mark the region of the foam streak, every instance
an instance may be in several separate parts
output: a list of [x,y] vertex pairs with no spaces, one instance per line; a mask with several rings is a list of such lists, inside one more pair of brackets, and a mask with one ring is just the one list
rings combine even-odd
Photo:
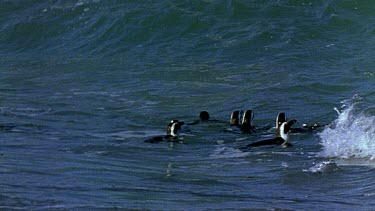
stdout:
[[331,126],[326,128],[319,134],[323,148],[321,155],[327,157],[337,157],[346,159],[353,158],[364,158],[375,159],[375,116],[370,116],[363,113],[359,113],[356,111],[355,102],[344,102],[342,113],[335,109],[339,114],[338,117]]

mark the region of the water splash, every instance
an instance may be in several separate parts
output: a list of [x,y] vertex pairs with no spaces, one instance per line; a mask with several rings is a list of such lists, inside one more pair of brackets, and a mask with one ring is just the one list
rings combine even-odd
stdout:
[[375,117],[358,111],[357,106],[362,100],[361,96],[356,95],[351,99],[342,102],[342,111],[336,108],[335,109],[338,113],[338,118],[332,123],[330,127],[326,127],[319,135],[321,139],[321,145],[323,146],[323,150],[319,155],[326,157],[334,157],[346,159],[355,158],[364,158],[372,160],[375,159]]
[[318,163],[312,167],[307,170],[304,170],[304,172],[319,173],[330,173],[339,170],[339,168],[335,162],[336,161],[330,160],[329,161],[325,161]]

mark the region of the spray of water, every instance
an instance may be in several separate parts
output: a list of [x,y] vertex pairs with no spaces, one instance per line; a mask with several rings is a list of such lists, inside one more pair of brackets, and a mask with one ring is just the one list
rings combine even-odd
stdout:
[[367,115],[365,113],[357,111],[357,106],[362,100],[357,94],[351,99],[342,102],[341,112],[338,108],[334,108],[338,113],[338,117],[330,126],[325,128],[319,135],[321,139],[321,143],[323,147],[323,151],[319,155],[326,157],[333,157],[345,159],[358,158],[375,159],[375,116]]

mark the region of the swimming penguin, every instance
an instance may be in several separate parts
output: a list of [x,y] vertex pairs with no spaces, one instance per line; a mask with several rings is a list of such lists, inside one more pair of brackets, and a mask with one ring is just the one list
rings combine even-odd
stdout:
[[209,113],[206,111],[201,111],[199,117],[200,117],[200,121],[208,121],[210,117]]
[[199,120],[196,120],[190,123],[187,123],[187,125],[194,125],[202,122],[219,123],[226,123],[226,121],[218,120],[214,119],[210,119],[210,116],[208,112],[206,111],[201,111],[199,115]]
[[299,128],[291,128],[291,133],[303,133],[312,132],[316,131],[319,127],[322,127],[317,123],[312,124],[314,125],[301,124],[303,125]]
[[184,125],[184,122],[177,120],[173,120],[168,124],[167,131],[167,132],[165,136],[158,136],[147,139],[145,142],[150,143],[158,143],[163,141],[170,142],[178,142],[179,140],[177,136],[178,135],[178,131],[180,130],[182,125]]
[[204,122],[209,121],[210,117],[209,113],[206,111],[201,111],[199,115],[199,120],[196,120],[190,123],[187,123],[187,125],[193,125],[197,124],[201,122]]
[[231,115],[230,122],[230,126],[240,126],[239,121],[240,111],[236,110],[237,111],[233,111]]
[[280,128],[283,123],[287,121],[287,118],[285,113],[282,112],[278,114],[276,120],[276,135],[277,137],[280,136]]
[[285,148],[286,147],[291,146],[291,144],[289,142],[289,135],[291,126],[296,123],[296,120],[294,119],[289,121],[281,123],[281,124],[277,133],[277,135],[275,138],[271,139],[264,140],[255,142],[247,145],[246,147],[240,149],[244,150],[249,149],[254,147],[272,145],[279,145]]
[[254,119],[253,112],[252,110],[246,110],[243,116],[242,122],[240,127],[241,131],[243,131],[245,133],[253,133],[254,131],[253,132],[254,126],[252,125],[253,117]]
[[[316,130],[316,129],[320,127],[320,125],[316,123],[315,123],[312,125],[302,124],[302,127],[298,128],[290,128],[290,133],[303,133],[312,132]],[[280,133],[279,129],[282,123],[287,121],[287,116],[285,113],[281,112],[282,113],[279,113],[276,119],[276,133],[278,134]]]
[[253,133],[254,131],[254,126],[252,125],[253,117],[254,119],[253,111],[251,110],[246,110],[243,114],[241,124],[239,121],[242,111],[237,111],[239,110],[232,112],[230,120],[230,126],[234,126],[239,127],[242,132],[245,133]]

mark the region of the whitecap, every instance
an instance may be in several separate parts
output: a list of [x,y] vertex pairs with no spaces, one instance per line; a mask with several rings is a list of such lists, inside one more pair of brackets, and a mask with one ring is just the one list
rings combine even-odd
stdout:
[[363,112],[358,112],[356,105],[362,100],[360,96],[356,95],[351,99],[343,102],[342,111],[336,108],[335,109],[338,113],[338,117],[331,125],[327,127],[319,134],[323,148],[322,152],[319,153],[320,156],[329,157],[335,157],[344,159],[359,158],[366,158],[371,160],[375,159],[375,116],[368,115]]
[[335,162],[336,161],[330,160],[328,161],[323,161],[319,163],[318,163],[307,170],[303,170],[306,172],[317,173],[328,173],[333,172],[338,170],[339,168]]

